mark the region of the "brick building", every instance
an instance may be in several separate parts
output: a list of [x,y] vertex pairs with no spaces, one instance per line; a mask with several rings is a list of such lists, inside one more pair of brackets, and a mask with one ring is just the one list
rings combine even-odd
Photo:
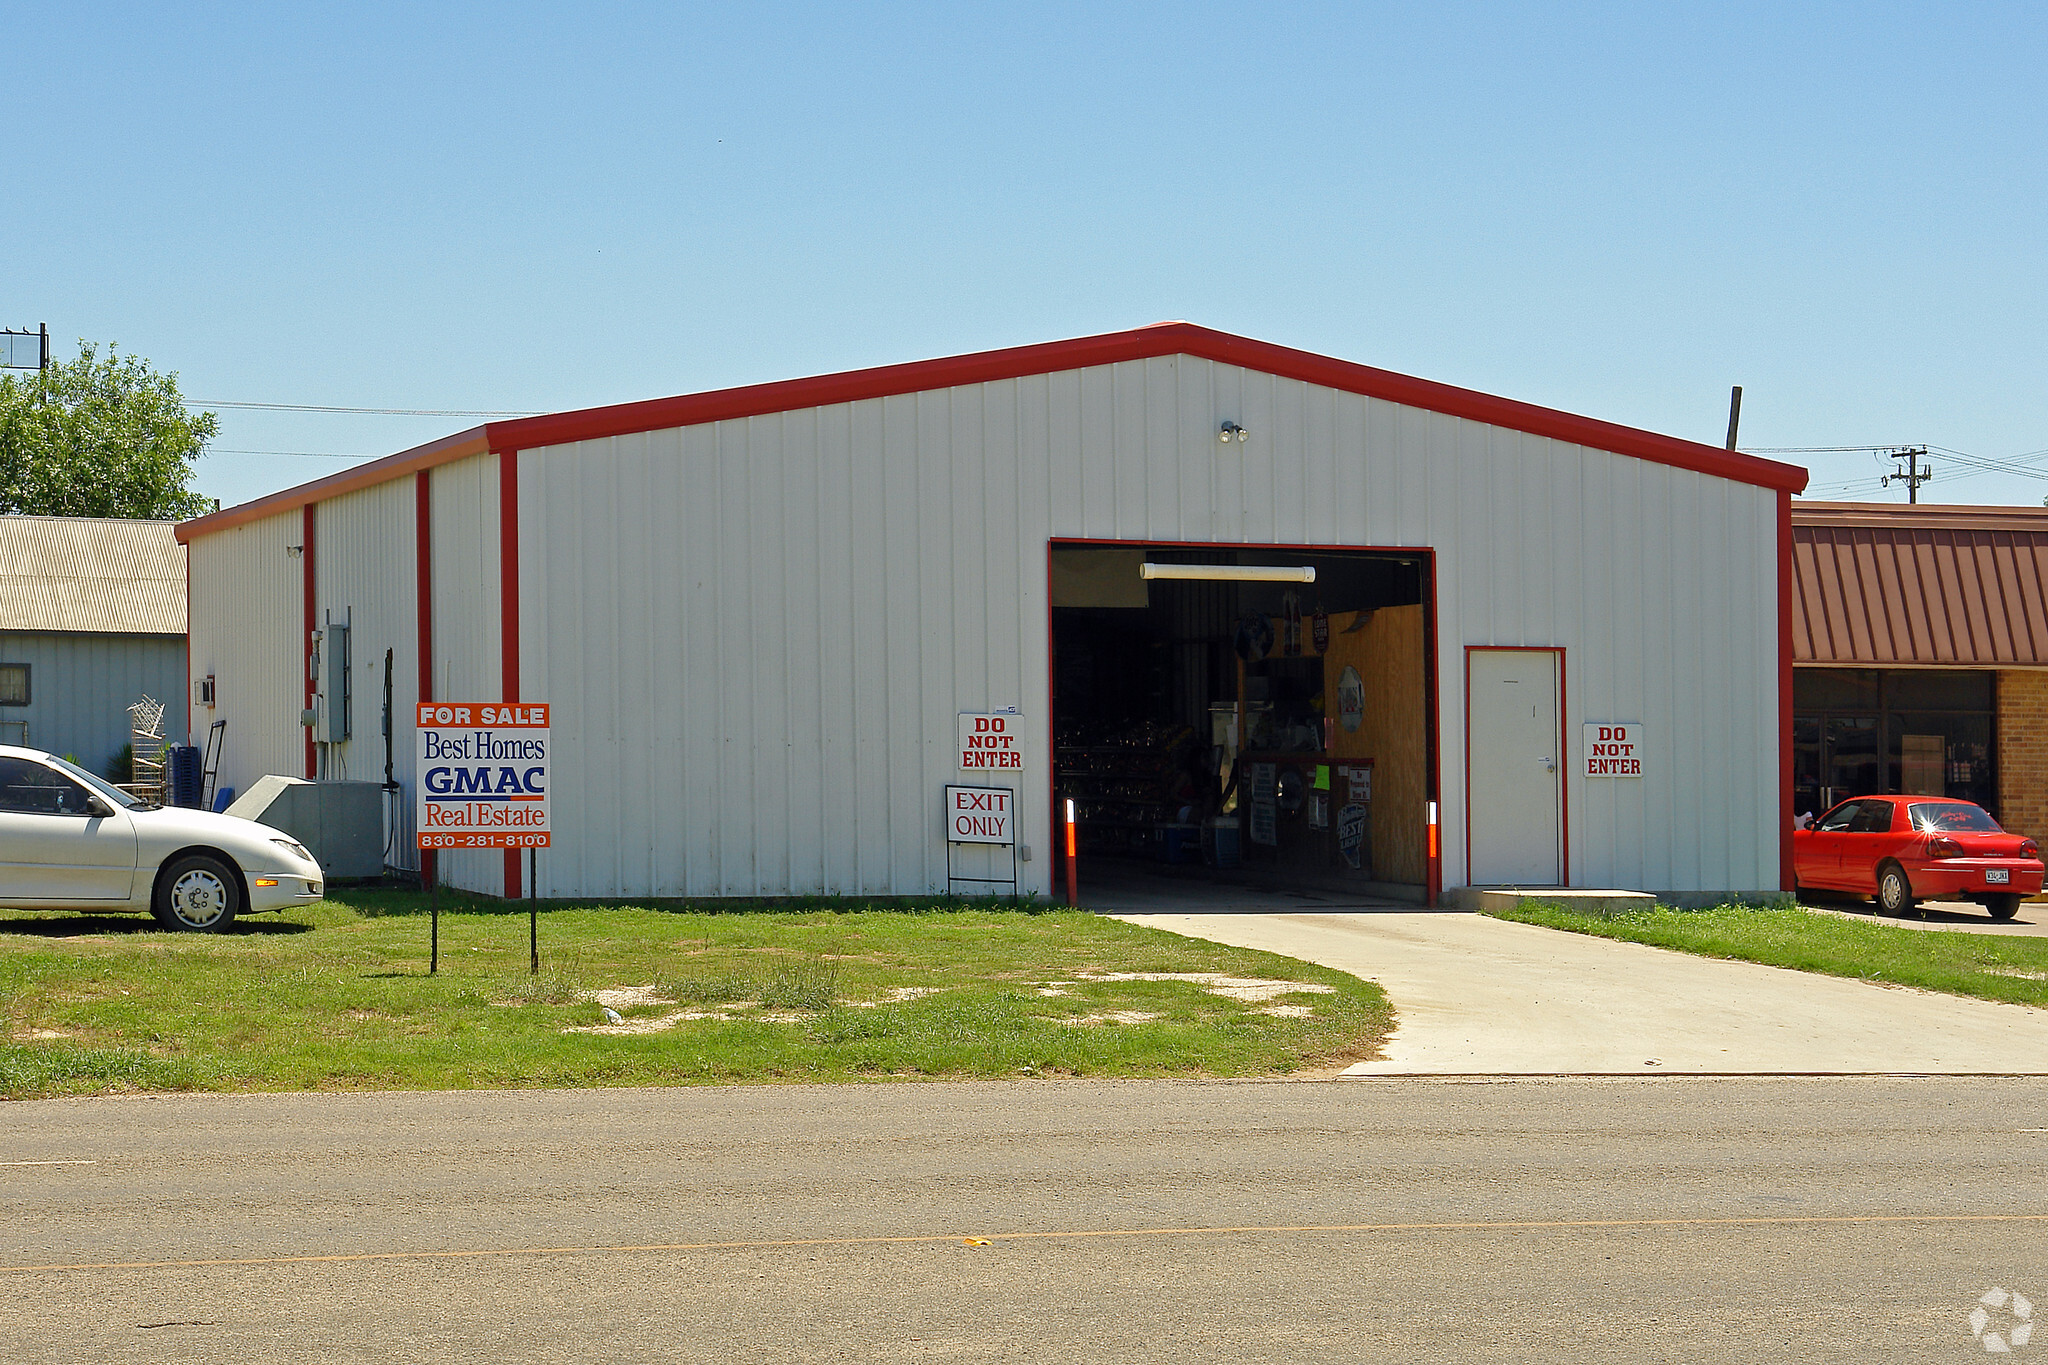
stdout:
[[1977,801],[2017,832],[2048,838],[2048,508],[1795,503],[1792,510],[1794,810],[1816,812],[1846,796],[1870,793],[1946,795]]

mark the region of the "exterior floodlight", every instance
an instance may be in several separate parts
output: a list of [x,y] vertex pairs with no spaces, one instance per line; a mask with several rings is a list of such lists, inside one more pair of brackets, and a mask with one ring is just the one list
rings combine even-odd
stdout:
[[1140,565],[1141,579],[1247,582],[1293,582],[1312,583],[1317,580],[1314,566],[1253,566],[1186,564],[1162,564],[1146,562]]
[[1233,439],[1241,443],[1248,439],[1248,431],[1236,422],[1232,421],[1224,421],[1219,431],[1219,443],[1229,444]]

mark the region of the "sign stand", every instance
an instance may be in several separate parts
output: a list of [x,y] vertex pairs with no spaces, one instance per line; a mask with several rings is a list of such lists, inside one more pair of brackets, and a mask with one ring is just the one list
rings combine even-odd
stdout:
[[[417,775],[415,822],[417,843],[422,853],[422,880],[427,880],[427,860],[442,849],[499,849],[516,851],[507,861],[506,892],[518,873],[516,850],[526,849],[530,973],[539,974],[537,898],[534,882],[537,848],[550,845],[550,707],[542,701],[504,701],[472,703],[419,702],[415,710]],[[428,884],[431,918],[430,975],[438,971],[438,867]]]
[[957,876],[953,869],[954,849],[959,845],[959,841],[949,840],[947,844],[947,866],[949,886],[948,895],[953,894],[953,883],[1008,885],[1014,898],[1018,893],[1019,878],[1016,846],[1013,842],[1009,845],[1011,856],[1011,872],[1008,878],[985,878]]
[[[956,883],[1010,887],[1012,897],[1017,896],[1020,882],[1017,847],[1014,828],[1015,790],[1008,788],[950,785],[945,787],[948,894],[953,894]],[[963,845],[1007,845],[1010,852],[1010,877],[962,877],[955,872],[955,849]]]

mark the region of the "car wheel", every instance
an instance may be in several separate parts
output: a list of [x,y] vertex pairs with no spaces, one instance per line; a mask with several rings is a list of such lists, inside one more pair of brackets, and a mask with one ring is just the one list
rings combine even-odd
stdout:
[[233,923],[241,907],[240,886],[233,870],[213,855],[195,854],[180,858],[165,868],[158,880],[152,902],[152,912],[162,926],[175,932],[222,933]]
[[1885,914],[1897,917],[1907,917],[1915,913],[1916,903],[1909,882],[1901,866],[1895,863],[1888,863],[1879,871],[1876,900],[1879,908]]
[[1986,897],[1985,903],[1992,920],[2012,920],[2016,915],[2023,897],[2016,894],[1999,894]]

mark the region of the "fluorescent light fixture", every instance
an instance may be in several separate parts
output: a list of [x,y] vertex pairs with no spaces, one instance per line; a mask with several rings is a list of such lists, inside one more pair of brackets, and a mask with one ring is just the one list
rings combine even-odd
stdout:
[[1144,563],[1139,566],[1141,579],[1157,579],[1238,582],[1293,582],[1312,583],[1317,580],[1314,566],[1261,566]]

